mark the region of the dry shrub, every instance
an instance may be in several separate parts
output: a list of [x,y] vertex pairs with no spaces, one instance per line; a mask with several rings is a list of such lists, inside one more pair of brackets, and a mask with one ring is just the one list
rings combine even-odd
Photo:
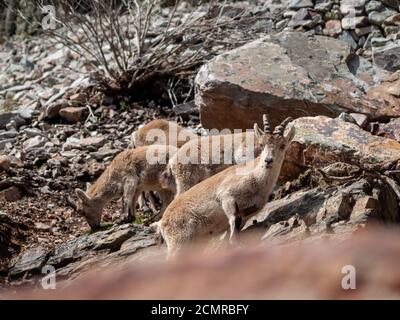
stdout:
[[[161,79],[168,79],[195,74],[196,68],[209,58],[210,51],[205,48],[211,48],[215,41],[210,39],[210,34],[215,39],[226,29],[232,27],[232,21],[239,21],[245,16],[241,14],[228,22],[217,15],[212,15],[206,10],[199,11],[196,4],[182,14],[181,0],[177,0],[173,6],[168,8],[163,8],[159,5],[160,1],[150,0],[88,0],[75,2],[66,0],[59,0],[58,7],[56,29],[47,31],[51,36],[88,61],[97,72],[97,77],[102,91],[113,94],[124,94],[134,95],[139,93]],[[215,5],[207,3],[207,8],[215,10]],[[160,18],[164,14],[164,22],[160,22]]]

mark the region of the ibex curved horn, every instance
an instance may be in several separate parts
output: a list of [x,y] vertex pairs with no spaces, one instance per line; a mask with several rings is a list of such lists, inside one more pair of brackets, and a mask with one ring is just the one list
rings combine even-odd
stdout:
[[263,123],[264,129],[264,133],[271,133],[271,130],[269,122],[268,116],[269,115],[265,114],[263,116]]
[[273,133],[274,135],[278,135],[282,136],[285,130],[287,125],[294,119],[290,117],[288,117],[278,126],[276,126]]

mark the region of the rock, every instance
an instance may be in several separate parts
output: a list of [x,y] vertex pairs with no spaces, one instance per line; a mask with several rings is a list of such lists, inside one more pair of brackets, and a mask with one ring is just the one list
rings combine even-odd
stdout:
[[331,197],[325,201],[323,217],[327,225],[330,225],[339,221],[344,220],[349,218],[352,212],[354,204],[354,200],[351,195],[343,193],[332,197]]
[[346,30],[347,29],[354,29],[356,28],[365,26],[365,25],[368,21],[368,19],[366,17],[362,16],[360,17],[347,17],[343,18],[341,22],[342,24],[342,28]]
[[375,50],[378,47],[383,47],[393,42],[391,40],[384,37],[377,37],[372,39],[371,40],[372,46],[373,46]]
[[377,134],[378,134],[387,138],[396,140],[396,141],[400,142],[400,118],[396,118],[398,119],[392,119],[389,123],[385,124],[379,124],[379,128]]
[[350,113],[350,115],[355,121],[358,125],[360,127],[364,129],[368,122],[368,117],[366,115],[355,113]]
[[3,139],[5,140],[0,140],[0,150],[6,150],[10,151],[11,150],[13,145],[15,145],[16,141],[15,139]]
[[356,220],[364,219],[363,218],[364,216],[370,214],[370,211],[375,210],[378,208],[378,204],[377,200],[373,197],[369,196],[366,196],[361,198],[356,201],[351,213],[351,219]]
[[29,121],[40,112],[38,110],[40,106],[40,103],[35,101],[35,102],[20,106],[18,110],[19,115],[25,120]]
[[0,157],[0,171],[7,171],[11,168],[12,160],[10,156],[2,155]]
[[111,251],[118,250],[124,242],[133,236],[136,232],[137,231],[129,227],[129,225],[126,225],[125,228],[121,228],[117,231],[116,231],[109,235],[99,240],[94,247],[94,250],[110,249]]
[[400,26],[400,13],[389,17],[384,21],[384,25],[393,26]]
[[325,28],[323,29],[324,35],[328,35],[332,37],[334,37],[338,35],[342,32],[342,25],[340,20],[330,20],[325,23]]
[[319,12],[326,12],[330,11],[333,5],[333,0],[316,0],[315,3],[314,9]]
[[347,177],[354,176],[361,173],[361,169],[358,166],[342,162],[335,162],[331,164],[326,166],[322,169],[326,174],[337,177]]
[[[367,162],[373,163],[384,162],[392,162],[400,159],[400,144],[393,140],[375,136],[363,130],[356,125],[338,120],[322,116],[311,118],[312,117],[299,118],[292,123],[296,128],[296,132],[295,141],[300,143],[309,147],[313,145],[318,147],[321,151],[325,149],[325,155],[327,158],[330,150],[344,159],[351,154],[352,160],[358,159],[362,159]],[[307,151],[305,151],[305,157],[307,157]],[[342,152],[335,152],[334,150]]]
[[243,229],[251,230],[255,228],[268,228],[272,225],[279,222],[279,221],[286,220],[295,215],[312,217],[317,215],[318,211],[322,208],[326,198],[330,195],[319,188],[306,191],[299,191],[291,194],[282,199],[268,202],[264,208],[258,213],[251,220],[247,221]]
[[340,34],[338,38],[341,40],[342,40],[347,43],[353,52],[358,48],[358,44],[357,43],[353,37],[350,32],[346,31],[345,31],[341,34]]
[[365,27],[357,28],[354,31],[357,36],[360,37],[364,36],[372,32],[373,30],[374,29],[370,26]]
[[29,151],[34,149],[39,148],[45,145],[45,144],[48,140],[44,137],[40,135],[39,135],[28,139],[27,140],[23,142],[23,148],[25,151]]
[[307,23],[306,19],[310,18],[310,16],[307,9],[303,8],[298,11],[297,11],[289,22],[288,26],[294,28],[298,27],[303,26]]
[[64,48],[62,48],[48,55],[43,59],[37,62],[41,65],[51,64],[56,65],[60,63],[65,63],[65,62],[68,57],[70,53],[69,53],[68,49]]
[[40,222],[37,222],[34,224],[36,229],[42,231],[47,231],[51,230],[51,226],[48,225],[44,223]]
[[371,179],[360,178],[359,180],[332,188],[317,188],[306,191],[298,191],[278,200],[269,202],[251,221],[247,221],[242,232],[261,232],[261,239],[270,243],[285,243],[312,238],[319,239],[323,236],[343,234],[349,234],[364,226],[368,226],[370,221],[372,226],[378,221],[395,221],[399,218],[398,213],[399,206],[397,202],[397,197],[391,188]]
[[115,149],[101,148],[96,152],[91,153],[91,154],[96,160],[101,161],[106,158],[109,157],[113,157],[121,151],[122,150]]
[[25,133],[27,137],[32,138],[32,137],[41,136],[45,135],[45,133],[39,129],[37,128],[25,128],[23,132]]
[[43,112],[39,118],[39,120],[44,119],[52,119],[58,116],[59,116],[60,110],[66,108],[70,107],[72,106],[70,101],[65,99],[61,99],[61,100],[56,101],[45,106],[45,108]]
[[342,41],[328,37],[316,36],[309,37],[303,33],[293,32],[282,32],[256,41],[217,57],[202,67],[196,78],[196,103],[199,107],[203,127],[207,129],[250,129],[256,121],[261,125],[262,114],[268,112],[272,125],[276,125],[289,115],[295,118],[307,115],[319,115],[336,116],[345,111],[362,113],[373,119],[385,117],[396,117],[400,115],[400,100],[388,100],[384,97],[374,96],[373,101],[367,93],[378,85],[387,74],[384,70],[376,68],[363,58],[351,54],[350,46]]
[[390,104],[395,103],[395,101],[399,97],[400,77],[400,71],[397,71],[385,79],[380,85],[375,88],[372,89],[368,94],[371,99],[375,99],[379,97],[381,97],[384,99],[385,103]]
[[86,94],[82,93],[78,93],[71,95],[69,98],[69,99],[74,101],[74,103],[78,103],[83,104],[87,101],[87,97]]
[[24,119],[18,114],[20,113],[11,112],[7,112],[5,113],[0,113],[0,130],[2,130],[6,129],[7,124],[8,124],[12,121],[14,121],[17,128],[25,124],[26,123]]
[[[56,248],[54,252],[50,257],[47,263],[59,269],[78,261],[77,264],[65,271],[69,273],[76,271],[83,262],[79,261],[84,260],[90,257],[93,264],[97,260],[92,258],[98,255],[100,259],[106,253],[112,253],[121,261],[121,256],[135,253],[140,247],[150,246],[155,244],[155,241],[148,241],[145,239],[155,239],[154,231],[147,227],[130,224],[118,226],[113,226],[109,229],[104,231],[100,231],[88,235],[84,235],[66,242]],[[136,240],[141,239],[144,241],[134,249],[131,247],[134,245],[125,246],[123,251],[119,252],[123,244],[129,239],[136,236]]]
[[368,14],[368,19],[370,23],[376,25],[381,26],[386,19],[398,13],[395,10],[384,7],[381,10],[377,11],[373,11]]
[[375,165],[387,163],[395,162],[400,160],[400,143],[393,140],[373,135],[365,131],[355,124],[346,122],[339,119],[334,119],[323,116],[307,117],[297,119],[293,123],[296,129],[296,133],[294,141],[285,156],[285,161],[282,168],[281,174],[285,181],[290,180],[297,177],[307,166],[320,167],[337,162],[356,163],[371,164]]
[[365,0],[343,0],[345,1],[340,1],[340,11],[344,16],[349,15],[356,16],[361,15],[367,1]]
[[[386,91],[389,94],[395,97],[400,97],[400,77],[399,79],[390,85],[388,87]],[[400,72],[398,72],[398,75],[400,75]]]
[[289,7],[291,9],[296,10],[304,8],[312,8],[313,6],[313,2],[310,0],[291,0]]
[[59,113],[60,117],[71,123],[76,123],[80,121],[83,115],[83,114],[87,109],[84,107],[68,107],[66,108],[60,109]]
[[97,148],[101,147],[105,144],[106,140],[106,138],[101,136],[93,136],[95,137],[91,137],[85,138],[80,140],[80,145],[85,148],[89,147],[93,147]]
[[1,191],[0,192],[0,199],[2,199],[8,202],[14,202],[20,200],[22,197],[22,195],[20,191],[17,187],[13,186]]
[[373,52],[374,62],[380,67],[390,71],[396,71],[400,69],[400,40],[393,43],[388,42],[385,46],[374,48]]
[[400,10],[400,5],[399,0],[381,0],[384,4],[397,10]]
[[[62,150],[63,151],[69,151],[75,149],[80,149],[81,147],[81,140],[77,138],[73,137],[69,137],[63,145]],[[73,153],[73,156],[77,155],[75,154],[77,153]],[[62,155],[64,155],[63,152]]]
[[365,7],[366,12],[369,13],[373,11],[379,11],[384,9],[384,6],[382,2],[380,1],[372,0],[368,2]]
[[2,132],[0,134],[0,140],[10,139],[14,138],[18,136],[18,132],[14,129],[11,129],[13,130]]
[[393,41],[400,40],[400,26],[385,26],[384,29],[384,33],[386,37]]
[[32,249],[28,250],[21,254],[17,259],[14,265],[10,268],[9,275],[12,277],[19,277],[27,273],[40,273],[42,268],[46,263],[49,253],[48,251],[41,247],[39,247]]
[[172,110],[176,116],[181,116],[198,115],[198,109],[194,101],[189,101],[191,102],[184,103],[174,106]]

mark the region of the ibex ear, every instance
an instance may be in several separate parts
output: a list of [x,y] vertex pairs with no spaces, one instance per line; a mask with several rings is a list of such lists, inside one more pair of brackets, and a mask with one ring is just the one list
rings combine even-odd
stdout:
[[296,131],[294,126],[292,124],[288,129],[286,135],[285,133],[285,138],[287,142],[288,143],[289,143],[294,139]]
[[255,136],[257,140],[260,140],[261,138],[264,134],[264,133],[259,127],[257,123],[255,123],[254,126],[254,130]]
[[86,195],[84,191],[80,189],[76,189],[75,191],[77,195],[81,200],[82,202],[86,202],[86,203],[90,201],[90,200]]
[[88,181],[86,184],[86,191],[88,191],[91,186],[91,185]]

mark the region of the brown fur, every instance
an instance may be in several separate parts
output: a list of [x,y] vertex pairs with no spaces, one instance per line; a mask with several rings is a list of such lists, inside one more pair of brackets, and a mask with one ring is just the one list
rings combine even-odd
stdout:
[[[157,119],[148,123],[133,133],[131,137],[131,147],[137,147],[156,144],[177,146],[179,148],[191,139],[196,139],[199,137],[191,131],[173,122],[162,119]],[[153,212],[155,208],[155,202],[153,195],[150,193],[139,195],[138,203],[141,209],[147,209],[146,198],[149,199]],[[160,141],[154,141],[151,135],[151,130],[156,130],[159,134],[163,133],[165,139]],[[175,189],[174,183],[167,178],[164,182],[165,187]]]
[[75,190],[78,196],[77,211],[85,217],[92,229],[97,229],[100,225],[103,207],[109,201],[123,197],[124,213],[123,220],[133,221],[135,217],[135,211],[137,199],[140,193],[146,191],[158,191],[163,205],[161,214],[173,197],[173,192],[162,187],[160,183],[160,174],[165,168],[166,164],[162,163],[150,164],[147,158],[147,154],[154,154],[162,156],[167,161],[178,149],[173,146],[146,146],[124,151],[117,155],[111,163],[93,185],[89,186],[86,192],[79,189]]
[[[171,159],[168,165],[167,171],[163,175],[163,183],[167,186],[176,188],[176,196],[185,192],[195,185],[232,165],[242,163],[234,156],[244,154],[247,147],[253,147],[254,152],[252,156],[257,157],[261,152],[264,146],[254,136],[254,132],[244,132],[235,134],[207,136],[202,138],[190,141],[180,148],[176,154]],[[195,155],[196,163],[185,163],[181,160],[186,156],[189,156],[195,150]],[[218,150],[219,154],[219,162],[212,161],[212,150]],[[248,141],[251,141],[255,144],[252,146],[248,146]],[[229,160],[225,162],[224,158],[229,155]],[[171,183],[172,180],[174,185]]]
[[256,126],[255,134],[258,141],[265,146],[259,157],[249,162],[233,166],[199,183],[184,193],[177,196],[167,208],[162,219],[159,223],[159,230],[167,243],[169,255],[174,254],[180,250],[184,244],[190,243],[193,239],[223,232],[230,228],[230,241],[235,240],[238,219],[245,221],[251,216],[248,212],[254,213],[265,205],[277,181],[286,151],[294,137],[295,130],[292,126],[286,135],[278,134],[264,133]]
[[[175,146],[179,148],[187,142],[192,139],[196,139],[199,137],[194,133],[173,122],[162,119],[158,119],[150,122],[139,129],[133,133],[131,139],[131,143],[132,147],[138,147],[142,146],[158,144],[165,145],[170,145]],[[158,130],[164,134],[166,140],[156,141],[152,140],[152,137],[148,134],[152,130]]]

